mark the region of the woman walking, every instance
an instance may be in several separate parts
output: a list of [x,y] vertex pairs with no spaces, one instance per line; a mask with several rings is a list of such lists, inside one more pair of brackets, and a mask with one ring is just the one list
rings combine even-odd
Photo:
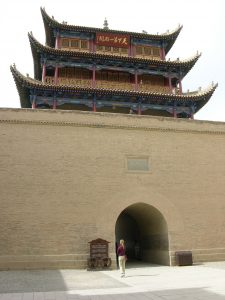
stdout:
[[125,277],[125,270],[126,256],[125,243],[123,239],[121,239],[120,242],[120,244],[117,250],[118,259],[119,263],[120,273],[121,271],[121,277]]

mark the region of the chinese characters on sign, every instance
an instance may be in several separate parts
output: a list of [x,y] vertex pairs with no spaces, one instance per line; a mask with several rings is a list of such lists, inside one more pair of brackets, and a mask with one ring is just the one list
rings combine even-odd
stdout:
[[97,45],[108,46],[124,48],[128,48],[130,42],[129,35],[112,34],[108,33],[96,33],[96,43]]

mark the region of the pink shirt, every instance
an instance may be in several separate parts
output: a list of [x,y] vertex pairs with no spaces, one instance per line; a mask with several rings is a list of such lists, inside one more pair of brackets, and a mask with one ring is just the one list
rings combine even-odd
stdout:
[[125,254],[125,248],[121,245],[120,245],[117,250],[117,255],[120,256],[124,256]]

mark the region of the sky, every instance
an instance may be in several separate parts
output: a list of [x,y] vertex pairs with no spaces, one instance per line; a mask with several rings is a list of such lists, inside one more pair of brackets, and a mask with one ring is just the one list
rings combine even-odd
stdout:
[[113,0],[109,1],[97,0],[67,0],[59,1],[47,0],[43,1],[35,0],[3,0],[1,4],[1,16],[0,20],[1,28],[1,44],[0,51],[1,55],[0,80],[1,93],[0,98],[0,107],[20,108],[19,96],[9,66],[15,63],[18,70],[23,74],[33,77],[33,59],[27,33],[31,32],[38,41],[45,45],[45,32],[41,14],[40,7],[44,7],[48,14],[60,22],[66,21],[67,24],[102,28],[104,19],[107,18],[110,29],[140,32],[144,30],[151,34],[162,33],[176,29],[180,23],[183,28],[172,48],[167,55],[166,59],[176,60],[179,56],[180,60],[187,59],[195,55],[197,51],[202,53],[201,57],[182,81],[183,91],[205,89],[213,82],[218,83],[218,87],[207,104],[195,115],[195,119],[225,122],[225,0],[141,0],[136,1],[130,0]]

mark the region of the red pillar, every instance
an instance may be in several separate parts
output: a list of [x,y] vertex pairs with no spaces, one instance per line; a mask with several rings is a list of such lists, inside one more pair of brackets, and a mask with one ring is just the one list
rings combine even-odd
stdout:
[[96,87],[96,66],[93,66],[92,73],[92,87]]
[[93,40],[92,45],[92,50],[94,54],[96,51],[96,44],[95,40]]
[[94,44],[93,46],[93,40],[89,40],[89,52],[94,52],[93,49]]
[[59,33],[57,33],[55,43],[55,49],[59,49],[59,39],[60,41]]
[[32,103],[32,109],[35,109],[36,107],[36,96],[33,96]]
[[161,51],[161,59],[164,60],[165,60],[165,50],[162,46]]
[[42,72],[42,82],[45,82],[46,72],[46,65],[47,64],[43,63]]
[[164,57],[163,53],[163,49],[161,47],[160,50],[160,56],[161,60],[165,60],[162,58]]
[[135,89],[137,92],[138,88],[138,77],[137,70],[135,70]]
[[171,93],[172,91],[172,85],[171,78],[170,74],[168,78],[169,80],[169,86]]
[[59,69],[57,65],[55,68],[54,81],[55,86],[58,82],[58,69]]
[[56,109],[57,101],[54,97],[53,102],[53,107],[51,108]]
[[133,55],[133,46],[131,41],[130,39],[129,52],[129,56],[132,57]]
[[138,109],[138,115],[141,115],[142,114],[141,105],[142,104],[139,104]]
[[96,112],[96,102],[97,101],[93,100],[93,109],[92,107],[93,112]]
[[194,110],[191,106],[190,111],[190,118],[193,119],[194,119]]
[[131,51],[132,57],[135,57],[136,53],[135,45],[132,45],[131,47]]
[[174,104],[173,111],[173,117],[176,118],[177,118],[177,115],[176,104]]
[[179,84],[178,82],[179,86],[179,94],[182,94],[182,86],[181,79],[179,79]]

